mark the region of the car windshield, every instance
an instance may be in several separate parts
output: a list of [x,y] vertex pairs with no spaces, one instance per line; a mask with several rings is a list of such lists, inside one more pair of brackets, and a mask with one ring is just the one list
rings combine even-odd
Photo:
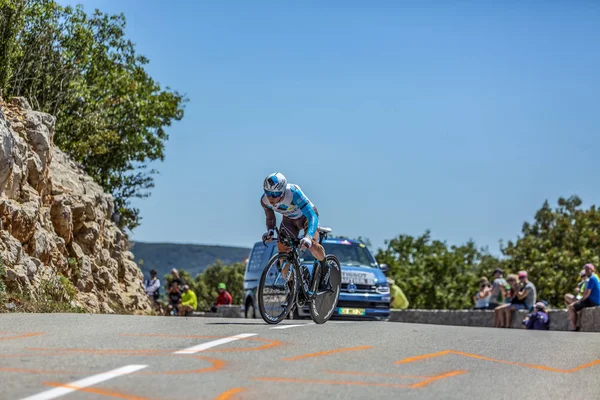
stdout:
[[[332,254],[336,256],[342,265],[360,266],[364,267],[373,268],[377,268],[377,263],[364,244],[352,243],[348,241],[342,241],[340,242],[324,242],[323,244],[326,254]],[[314,262],[314,258],[308,250],[303,250],[300,254],[300,260],[304,263]]]

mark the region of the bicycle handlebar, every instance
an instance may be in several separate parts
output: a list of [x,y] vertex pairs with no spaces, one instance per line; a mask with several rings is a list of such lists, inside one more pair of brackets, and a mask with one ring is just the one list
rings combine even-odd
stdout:
[[[286,235],[282,236],[280,232],[276,226],[274,230],[277,234],[277,238],[274,238],[270,239],[273,240],[277,240],[279,237],[283,243],[289,247],[296,248],[298,248],[300,244],[300,240],[296,238],[289,237]],[[266,241],[263,240],[263,245],[266,246]]]

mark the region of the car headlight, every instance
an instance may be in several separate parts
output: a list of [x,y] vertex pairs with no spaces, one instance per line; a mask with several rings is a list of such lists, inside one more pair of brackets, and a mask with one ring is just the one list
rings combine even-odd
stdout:
[[381,294],[386,294],[390,292],[389,286],[386,282],[385,284],[378,285],[376,288],[376,291]]

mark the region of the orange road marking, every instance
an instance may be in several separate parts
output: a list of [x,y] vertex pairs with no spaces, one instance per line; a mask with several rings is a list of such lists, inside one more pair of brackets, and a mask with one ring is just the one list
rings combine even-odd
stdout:
[[421,360],[424,359],[436,357],[448,354],[451,351],[443,351],[441,352],[428,354],[412,357],[397,361],[394,363],[397,364],[408,363]]
[[447,350],[441,352],[403,359],[395,362],[395,364],[402,364],[445,355],[449,354],[453,354],[476,359],[493,362],[524,367],[534,369],[542,370],[559,373],[572,373],[595,365],[600,364],[600,360],[595,360],[571,369],[561,369],[540,365],[531,364],[509,361],[496,359],[488,357],[452,350]]
[[208,358],[199,356],[191,356],[192,358],[196,358],[207,361],[213,364],[212,366],[199,369],[191,370],[164,371],[160,372],[140,372],[135,375],[171,375],[192,374],[196,374],[208,372],[212,372],[217,371],[224,368],[226,362],[221,360]]
[[[276,340],[261,338],[252,338],[241,338],[240,340],[256,341],[267,342],[267,343],[259,347],[238,348],[222,349],[215,349],[205,350],[202,352],[232,352],[255,351],[259,351],[283,345],[284,343]],[[225,337],[223,336],[215,336],[193,335],[162,334],[120,334],[120,336],[141,337],[154,337],[177,338],[211,339],[220,339]]]
[[155,354],[158,355],[162,354],[171,353],[173,350],[148,350],[140,349],[142,350],[118,349],[108,349],[104,350],[94,349],[63,348],[26,348],[26,350],[33,351],[43,351],[61,353],[84,353],[107,354],[140,355],[151,355]]
[[307,354],[286,358],[281,359],[287,361],[292,361],[306,358],[317,357],[342,352],[353,351],[364,350],[372,348],[372,346],[358,346],[360,347],[347,348],[343,348],[325,351],[314,353]]
[[367,386],[385,387],[402,388],[410,388],[412,385],[401,384],[379,383],[368,382],[352,381],[321,380],[302,379],[292,378],[267,377],[263,378],[253,378],[254,380],[265,381],[295,383],[321,384],[338,385],[344,385]]
[[76,374],[76,372],[64,371],[39,370],[32,369],[12,368],[0,367],[0,372],[12,372],[23,373],[44,374]]
[[411,388],[421,388],[426,386],[432,383],[432,382],[440,380],[459,375],[464,374],[468,371],[461,370],[457,370],[455,371],[451,371],[447,373],[441,374],[437,376],[431,377],[428,379],[411,385]]
[[[254,378],[254,380],[279,382],[296,383],[321,384],[335,385],[366,386],[383,387],[400,388],[415,389],[424,387],[432,383],[432,382],[448,378],[466,373],[468,371],[461,370],[457,370],[434,376],[430,376],[424,381],[412,384],[404,384],[384,383],[357,381],[348,381],[326,380],[318,380],[274,377]],[[377,375],[386,375],[384,374],[374,374]],[[409,378],[415,378],[413,375]],[[368,376],[372,374],[364,374]]]
[[[187,358],[193,358],[206,361],[212,364],[211,366],[197,369],[187,370],[164,371],[154,372],[140,372],[135,375],[170,375],[193,374],[197,374],[217,371],[223,369],[227,362],[220,360],[195,355],[186,357]],[[0,372],[15,372],[45,374],[68,374],[66,373],[80,374],[85,373],[82,371],[77,372],[57,371],[48,371],[28,369],[2,368],[0,366]],[[171,352],[160,354],[149,354],[139,353],[133,354],[130,356],[169,356]],[[56,349],[57,352],[52,354],[44,354],[44,356],[59,356],[67,354],[66,352],[60,352],[60,349]],[[41,354],[37,353],[29,356],[38,356]],[[29,355],[16,355],[22,357],[26,357]],[[48,349],[39,349],[43,351]],[[69,349],[72,350],[80,350],[78,349]]]
[[122,399],[129,400],[151,400],[143,397],[133,396],[129,395],[107,390],[89,387],[83,388],[76,386],[65,384],[58,383],[54,382],[44,382],[43,384],[47,386],[54,387],[58,387],[72,389],[78,391],[96,394]]
[[246,389],[244,388],[233,388],[219,395],[215,400],[228,400],[230,399],[237,394],[246,391]]
[[239,340],[250,340],[268,342],[263,345],[258,347],[236,348],[219,348],[211,349],[203,351],[204,353],[213,352],[235,352],[256,351],[260,351],[279,346],[285,344],[282,342],[269,339],[255,338],[245,338]]
[[[38,336],[43,334],[43,332],[30,332],[32,333],[18,334],[17,334],[13,336],[4,337],[0,337],[0,340],[12,340],[16,339],[23,338]],[[11,332],[0,332],[0,335],[5,334],[11,334]]]
[[392,377],[404,379],[428,379],[433,377],[431,376],[423,376],[405,375],[391,374],[369,373],[364,372],[344,371],[325,371],[326,373],[333,374],[351,375],[366,376]]
[[191,335],[169,334],[119,334],[119,336],[132,337],[155,337],[178,338],[212,338],[210,339],[219,338],[223,338],[223,336],[217,336],[195,335]]

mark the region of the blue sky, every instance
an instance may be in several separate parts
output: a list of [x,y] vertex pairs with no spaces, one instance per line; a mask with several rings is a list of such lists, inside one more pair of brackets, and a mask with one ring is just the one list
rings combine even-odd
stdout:
[[400,233],[418,235],[431,228],[432,236],[458,245],[470,239],[498,254],[500,240],[512,240],[547,198],[553,205],[560,196],[580,195],[586,207],[600,199],[595,157],[600,147],[599,77],[600,3],[591,1],[451,2],[346,1],[340,2],[213,1],[83,0],[87,11],[97,8],[110,13],[124,12],[128,20],[127,35],[135,42],[137,51],[150,59],[148,70],[157,81],[189,96],[184,119],[170,128],[165,161],[153,166],[161,170],[151,197],[134,203],[140,208],[144,223],[132,234],[134,240],[251,246],[265,232],[264,215],[259,204],[264,176],[273,171],[281,171],[318,206],[322,223],[341,235],[369,237],[376,249]]

